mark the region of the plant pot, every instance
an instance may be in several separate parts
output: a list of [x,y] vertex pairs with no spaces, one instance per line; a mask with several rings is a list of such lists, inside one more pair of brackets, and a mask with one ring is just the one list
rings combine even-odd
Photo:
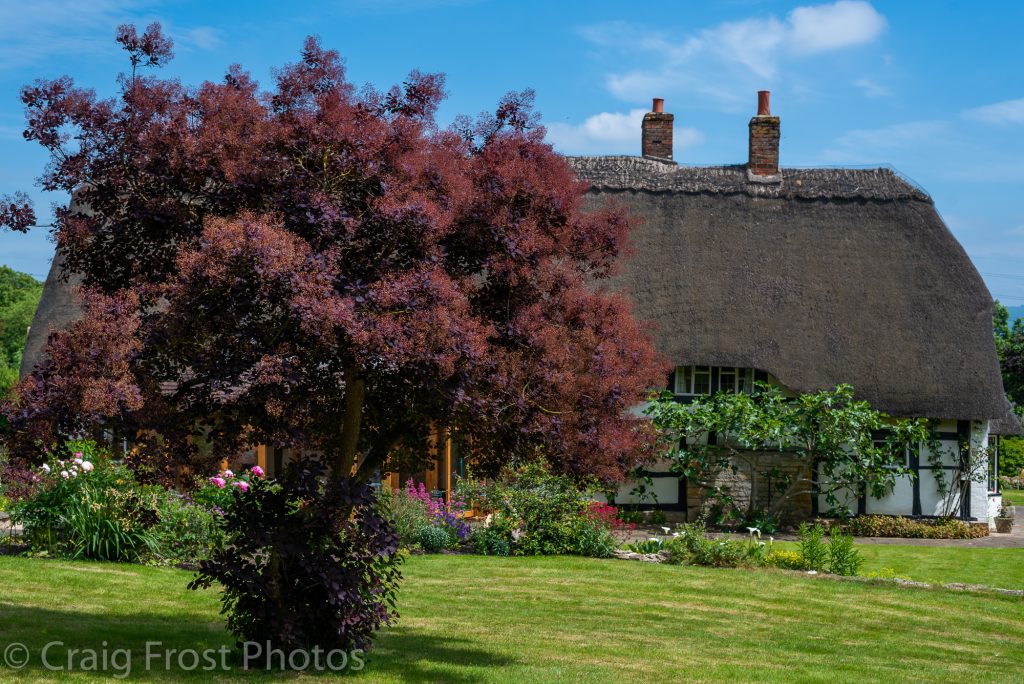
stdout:
[[1010,533],[1012,529],[1014,518],[995,517],[996,532],[1001,533]]

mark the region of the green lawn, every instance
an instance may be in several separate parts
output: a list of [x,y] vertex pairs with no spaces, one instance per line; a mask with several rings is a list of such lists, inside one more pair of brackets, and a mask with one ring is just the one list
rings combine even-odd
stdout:
[[[858,544],[858,548],[865,560],[860,574],[879,573],[889,570],[893,571],[896,577],[937,584],[952,583],[979,584],[994,587],[1013,589],[1024,589],[1024,549],[1014,549],[920,546],[876,544]],[[796,542],[776,542],[777,546],[789,549],[797,548]]]
[[[1013,681],[1024,667],[1024,600],[1010,597],[851,583],[765,571],[719,570],[573,558],[500,559],[475,556],[422,556],[409,559],[400,604],[402,620],[382,637],[365,670],[350,682],[545,682],[760,681],[948,681],[989,678]],[[134,679],[166,681],[235,681],[249,678],[236,671],[233,675],[139,672],[147,641],[160,641],[168,648],[214,649],[232,642],[221,628],[216,593],[185,591],[189,573],[176,570],[0,557],[0,649],[14,641],[26,642],[34,654],[26,672],[0,671],[0,678],[12,681],[112,681],[112,674],[52,673],[42,669],[37,652],[47,641],[63,641],[67,648],[125,647],[133,649]],[[894,547],[873,547],[890,567],[911,557],[893,553]],[[966,557],[952,553],[948,565],[954,569],[974,560],[1002,558],[995,554]],[[1006,561],[1021,564],[1021,555],[1006,554]],[[940,556],[949,549],[919,549]],[[252,673],[257,680],[270,680],[264,673]]]
[[1024,490],[1016,489],[1002,489],[1003,502],[1006,504],[1016,506],[1024,506]]

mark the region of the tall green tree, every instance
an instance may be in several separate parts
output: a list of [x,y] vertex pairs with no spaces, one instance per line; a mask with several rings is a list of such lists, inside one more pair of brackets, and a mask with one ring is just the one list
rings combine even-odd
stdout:
[[42,293],[42,284],[30,275],[16,271],[6,266],[0,266],[0,395],[4,394],[17,380],[23,349],[26,341],[27,333]]

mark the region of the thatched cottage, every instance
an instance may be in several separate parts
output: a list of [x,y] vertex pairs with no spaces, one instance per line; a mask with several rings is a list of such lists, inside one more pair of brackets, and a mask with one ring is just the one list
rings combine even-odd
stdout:
[[[977,451],[997,444],[999,434],[1018,433],[1020,425],[1007,411],[992,334],[993,300],[973,264],[938,214],[929,195],[890,169],[784,169],[779,166],[780,119],[770,114],[767,92],[760,94],[759,112],[749,123],[749,158],[746,164],[710,167],[684,166],[673,160],[673,117],[658,99],[642,123],[642,156],[577,157],[569,160],[581,178],[590,183],[593,201],[612,196],[644,220],[631,237],[635,252],[624,264],[617,283],[634,298],[637,314],[655,324],[657,346],[678,365],[669,385],[681,401],[702,393],[749,390],[755,380],[771,381],[798,393],[850,383],[860,398],[893,415],[936,418],[949,458],[941,467],[953,472],[960,451],[972,449],[987,458],[988,482],[974,482],[954,505],[960,516],[981,522],[990,519],[998,503],[996,450]],[[901,480],[890,497],[853,502],[859,512],[936,516],[951,504],[939,497],[930,460],[920,453],[907,455],[907,466],[918,476]],[[29,338],[21,372],[29,371],[41,356],[49,329],[66,324],[79,313],[55,258]],[[658,507],[694,514],[700,495],[666,470],[651,472]],[[424,474],[429,486],[446,489],[458,469],[457,445],[448,442],[439,452],[437,470]],[[272,472],[287,459],[287,450],[260,448],[251,456]],[[808,516],[824,503],[808,499]],[[617,501],[630,503],[627,485]]]
[[[949,459],[941,466],[953,472],[959,451],[997,445],[998,434],[1017,433],[1021,426],[1007,409],[992,332],[993,299],[970,259],[940,217],[930,196],[891,169],[788,169],[779,167],[780,119],[769,112],[768,92],[761,92],[758,115],[749,120],[749,163],[714,167],[685,166],[673,160],[672,119],[658,99],[642,123],[642,156],[579,157],[570,161],[595,200],[612,197],[644,220],[630,237],[636,253],[624,263],[618,282],[633,298],[638,316],[654,323],[657,347],[678,365],[669,385],[680,401],[707,392],[748,390],[755,380],[769,380],[797,393],[849,383],[859,398],[894,416],[935,418]],[[889,497],[851,502],[862,513],[938,515],[949,502],[940,501],[930,461],[921,454],[907,454],[907,465],[918,477],[902,479]],[[992,449],[988,481],[971,483],[968,496],[953,503],[959,516],[980,521],[989,520],[998,504],[996,452]],[[661,507],[692,512],[695,494],[670,473],[653,472],[653,483]],[[815,512],[825,502],[807,500]],[[630,501],[626,486],[617,501]]]

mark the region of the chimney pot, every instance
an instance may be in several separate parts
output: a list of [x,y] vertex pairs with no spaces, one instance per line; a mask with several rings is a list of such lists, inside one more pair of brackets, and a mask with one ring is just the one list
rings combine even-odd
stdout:
[[642,123],[642,156],[669,161],[673,159],[673,136],[674,114],[664,112],[664,100],[660,98],[653,98],[652,111],[645,114]]
[[758,116],[770,116],[770,91],[764,90],[758,92]]

